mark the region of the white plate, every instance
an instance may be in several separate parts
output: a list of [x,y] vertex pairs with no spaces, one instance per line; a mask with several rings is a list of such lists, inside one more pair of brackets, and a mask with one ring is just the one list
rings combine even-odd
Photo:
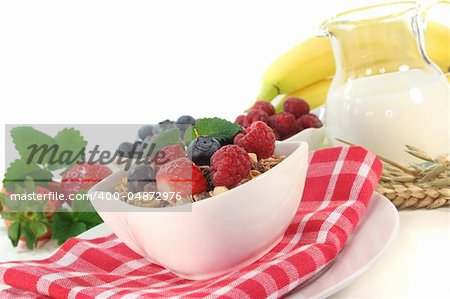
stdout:
[[399,226],[399,217],[398,212],[393,204],[386,198],[378,193],[374,193],[366,214],[364,218],[346,245],[330,268],[315,280],[291,294],[288,298],[303,299],[314,299],[325,298],[341,290],[354,281],[374,264],[396,240]]
[[[325,271],[321,273],[316,278],[306,285],[301,287],[290,294],[287,298],[304,299],[302,298],[314,299],[325,298],[335,293],[344,288],[354,281],[374,264],[383,254],[396,238],[399,225],[399,218],[397,210],[391,202],[386,198],[378,193],[374,193],[367,211],[359,226],[334,263]],[[108,235],[112,232],[104,223],[80,235],[79,238],[92,239]]]

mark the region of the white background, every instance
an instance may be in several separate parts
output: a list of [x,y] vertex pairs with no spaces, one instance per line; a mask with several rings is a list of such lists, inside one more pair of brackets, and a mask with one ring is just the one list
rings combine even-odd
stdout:
[[[266,67],[277,57],[302,40],[316,33],[321,22],[340,11],[377,1],[208,1],[15,1],[0,1],[0,125],[8,123],[154,123],[167,118],[175,118],[183,114],[191,114],[196,117],[207,116],[220,116],[233,119],[253,102],[258,94],[260,81]],[[0,177],[4,170],[4,146],[0,146]],[[2,128],[0,140],[4,141],[4,132]]]
[[[233,119],[256,99],[263,71],[275,58],[302,40],[316,33],[321,22],[336,13],[353,7],[380,1],[345,0],[335,1],[206,1],[202,2],[148,1],[15,1],[0,2],[0,127],[7,123],[153,123],[168,118],[175,118],[182,114],[191,114],[196,117],[207,116],[220,116]],[[449,236],[447,210],[435,212],[401,213],[402,228],[397,248],[372,272],[364,277],[347,295],[358,293],[365,297],[410,297],[414,295],[436,297],[445,294],[448,271],[436,268],[443,258],[448,263]],[[0,177],[4,177],[3,145],[0,148]],[[416,264],[400,262],[400,257],[407,257]],[[448,10],[441,10],[441,20],[446,15],[449,26]],[[4,134],[1,128],[0,139],[3,144]],[[404,285],[397,285],[397,280],[403,281]]]

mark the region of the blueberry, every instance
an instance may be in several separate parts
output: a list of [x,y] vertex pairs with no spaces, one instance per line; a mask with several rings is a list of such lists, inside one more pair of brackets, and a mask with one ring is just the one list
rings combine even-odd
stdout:
[[141,127],[138,132],[138,137],[142,140],[143,140],[148,136],[154,135],[153,134],[153,126],[151,125],[147,125],[142,127]]
[[175,123],[178,124],[191,125],[195,125],[196,123],[196,119],[189,115],[184,115],[180,117],[179,117]]
[[129,142],[123,142],[118,146],[117,151],[119,155],[119,156],[126,157],[130,157],[132,156],[133,144]]
[[153,134],[155,135],[160,133],[166,130],[174,127],[174,122],[168,119],[163,121],[162,121],[157,124],[159,125],[155,125],[153,128]]
[[133,147],[133,149],[131,153],[131,157],[135,158],[139,158],[142,157],[143,154],[147,146],[148,145],[144,142],[140,141],[135,141]]
[[151,166],[144,164],[145,165],[140,165],[130,170],[129,175],[128,173],[127,181],[128,191],[134,193],[144,191],[144,186],[150,183],[155,182],[155,172]]
[[212,137],[208,136],[199,136],[190,143],[188,147],[188,155],[195,164],[200,165],[210,165],[210,158],[221,146],[220,142],[216,139]]
[[214,189],[214,186],[212,182],[211,174],[209,169],[202,169],[202,172],[205,177],[207,185],[207,190],[205,191],[210,191]]

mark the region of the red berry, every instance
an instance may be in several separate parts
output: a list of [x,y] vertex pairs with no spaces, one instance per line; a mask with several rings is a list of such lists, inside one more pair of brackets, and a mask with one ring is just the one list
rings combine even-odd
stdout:
[[231,188],[237,185],[240,181],[248,176],[252,166],[251,160],[248,154],[242,147],[235,145],[228,145],[221,148],[217,151],[214,154],[211,158],[211,166],[210,170],[212,182],[215,186],[226,186],[227,188]]
[[110,169],[105,166],[98,164],[94,164],[85,163],[81,164],[76,164],[67,170],[64,174],[62,180],[62,185],[64,192],[67,196],[71,194],[75,194],[82,190],[88,190],[93,186],[112,173]]
[[200,193],[206,191],[206,180],[204,175],[200,168],[196,165],[187,157],[183,157],[170,162],[161,166],[156,176],[157,187],[159,192],[174,192],[178,193],[182,196],[186,196]]
[[173,146],[168,146],[163,148],[157,153],[155,153],[155,161],[153,161],[154,165],[153,166],[156,172],[165,164],[176,159],[186,156],[185,151],[180,145],[171,145]]
[[271,121],[272,128],[277,131],[280,135],[281,138],[284,139],[296,133],[295,118],[293,114],[287,112],[283,112],[279,114],[276,114],[272,120]]
[[259,121],[254,123],[249,127],[245,129],[242,133],[238,134],[234,139],[234,144],[238,145],[242,147],[249,153],[255,153],[259,159],[269,158],[274,154],[275,144],[276,137],[272,129],[263,122]]
[[284,103],[283,104],[284,111],[292,114],[296,117],[294,118],[298,118],[301,116],[309,113],[310,109],[309,104],[305,101],[302,99],[297,98],[293,97],[289,97],[291,98],[286,99]]
[[251,110],[247,115],[244,121],[244,126],[245,128],[250,126],[253,123],[257,121],[262,121],[266,123],[269,122],[269,117],[267,113],[262,110]]
[[297,118],[299,119],[296,119],[295,125],[297,133],[298,132],[302,132],[300,131],[304,130],[303,124],[302,123],[301,118]]
[[300,117],[299,121],[301,126],[305,129],[308,128],[317,128],[322,127],[323,124],[322,123],[315,114],[308,114]]
[[263,101],[258,101],[253,105],[252,110],[261,110],[267,113],[269,116],[275,114],[275,109],[273,105],[269,102]]
[[246,115],[240,115],[236,118],[235,123],[236,123],[242,126],[244,126],[245,118],[246,120]]

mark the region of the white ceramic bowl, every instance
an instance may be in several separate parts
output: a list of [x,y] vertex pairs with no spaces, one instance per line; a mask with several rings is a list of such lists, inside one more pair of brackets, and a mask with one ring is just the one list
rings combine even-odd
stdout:
[[326,135],[325,118],[325,106],[319,106],[311,111],[311,113],[317,115],[324,125],[319,128],[309,128],[302,131],[280,142],[296,142],[303,141],[309,143],[309,150],[315,150],[320,148],[323,144]]
[[184,206],[165,208],[147,208],[132,206],[119,200],[107,202],[99,198],[112,191],[120,178],[127,176],[123,170],[113,174],[92,188],[89,192],[92,197],[92,202],[98,213],[117,236],[135,252],[168,269],[179,276],[190,279],[206,279],[239,269],[256,261],[278,244],[297,211],[303,191],[308,161],[308,144],[303,142],[290,143],[284,142],[276,145],[276,154],[288,156],[284,161],[269,171],[242,185],[214,197],[192,204],[192,210],[183,212],[176,209]]

